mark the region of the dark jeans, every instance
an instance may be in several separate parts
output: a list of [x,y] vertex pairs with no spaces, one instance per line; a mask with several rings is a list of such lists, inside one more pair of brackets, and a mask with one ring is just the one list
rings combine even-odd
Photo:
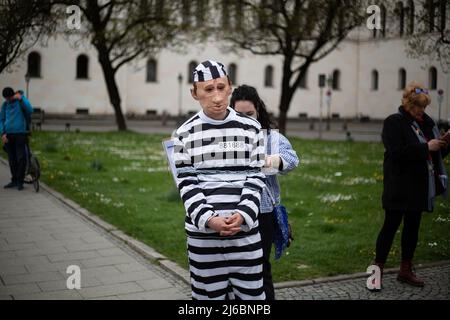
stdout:
[[403,228],[401,238],[401,255],[403,261],[409,261],[413,259],[414,254],[417,244],[422,212],[407,212],[386,210],[384,224],[378,236],[376,244],[376,257],[375,262],[381,263],[385,263],[392,245],[393,240],[403,218]]
[[262,241],[263,257],[263,285],[264,291],[266,295],[266,300],[275,300],[275,295],[272,277],[271,271],[270,256],[274,236],[275,228],[275,217],[274,213],[261,213],[258,215],[259,227]]
[[9,165],[12,177],[12,182],[19,184],[23,184],[24,176],[25,176],[26,162],[27,161],[25,151],[27,140],[27,134],[7,134],[8,143],[5,144],[5,149],[8,154]]

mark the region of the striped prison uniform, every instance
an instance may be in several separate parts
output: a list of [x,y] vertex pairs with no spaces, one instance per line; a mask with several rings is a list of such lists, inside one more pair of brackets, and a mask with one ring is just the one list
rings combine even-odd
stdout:
[[[258,216],[262,189],[265,183],[265,177],[261,170],[264,164],[264,135],[259,123],[253,119],[238,113],[228,107],[228,116],[223,120],[212,120],[201,110],[177,130],[174,139],[174,158],[177,174],[177,185],[186,210],[185,227],[187,234],[187,247],[190,270],[192,294],[192,299],[212,299],[223,300],[227,299],[260,300],[265,299],[262,277],[262,249],[257,216]],[[223,236],[207,226],[208,219],[215,216],[227,217],[236,212],[240,213],[244,219],[241,230],[233,236]]]

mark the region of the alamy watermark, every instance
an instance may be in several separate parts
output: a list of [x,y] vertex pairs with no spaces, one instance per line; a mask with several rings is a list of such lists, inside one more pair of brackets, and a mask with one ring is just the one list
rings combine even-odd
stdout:
[[66,272],[66,273],[71,275],[67,278],[66,285],[67,289],[71,290],[76,289],[81,289],[81,271],[79,266],[77,265],[71,265],[67,267]]
[[66,8],[66,13],[70,15],[67,19],[66,22],[67,28],[70,30],[80,30],[81,26],[81,10],[79,6],[75,5],[71,5]]
[[366,24],[367,28],[370,30],[375,30],[373,29],[380,30],[381,28],[381,10],[379,6],[377,5],[371,5],[367,8],[366,12],[367,14],[371,14],[368,18]]
[[370,265],[367,269],[366,273],[370,275],[367,280],[366,285],[369,290],[380,290],[381,288],[381,270],[379,266],[375,265]]

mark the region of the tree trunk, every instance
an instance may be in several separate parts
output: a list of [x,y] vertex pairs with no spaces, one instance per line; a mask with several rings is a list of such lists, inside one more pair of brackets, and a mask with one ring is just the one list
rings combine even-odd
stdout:
[[99,60],[104,76],[110,100],[115,112],[116,123],[119,131],[126,131],[127,129],[126,122],[123,113],[121,109],[121,100],[119,91],[116,82],[115,75],[116,73],[111,63],[106,46],[101,44],[96,46],[98,51],[99,56]]
[[286,131],[287,119],[287,113],[294,94],[297,87],[291,87],[290,82],[293,74],[291,70],[291,66],[293,57],[285,56],[283,63],[283,74],[282,79],[281,94],[279,106],[279,112],[278,127],[281,134],[285,135]]
[[287,120],[287,115],[289,108],[291,102],[293,97],[293,92],[292,88],[283,88],[282,90],[279,108],[279,112],[278,127],[280,132],[284,135],[286,134]]
[[280,109],[278,121],[278,126],[280,133],[282,133],[284,136],[286,132],[287,118],[287,112],[283,110],[282,111],[280,107]]

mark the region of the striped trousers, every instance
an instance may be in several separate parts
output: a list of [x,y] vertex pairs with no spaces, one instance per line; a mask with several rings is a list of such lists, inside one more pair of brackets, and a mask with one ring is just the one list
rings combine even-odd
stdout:
[[259,232],[239,238],[231,239],[226,237],[220,238],[201,238],[187,237],[188,253],[192,293],[192,299],[197,300],[226,300],[230,299],[243,300],[265,300],[265,294],[263,289],[262,260],[263,255],[260,235]]

